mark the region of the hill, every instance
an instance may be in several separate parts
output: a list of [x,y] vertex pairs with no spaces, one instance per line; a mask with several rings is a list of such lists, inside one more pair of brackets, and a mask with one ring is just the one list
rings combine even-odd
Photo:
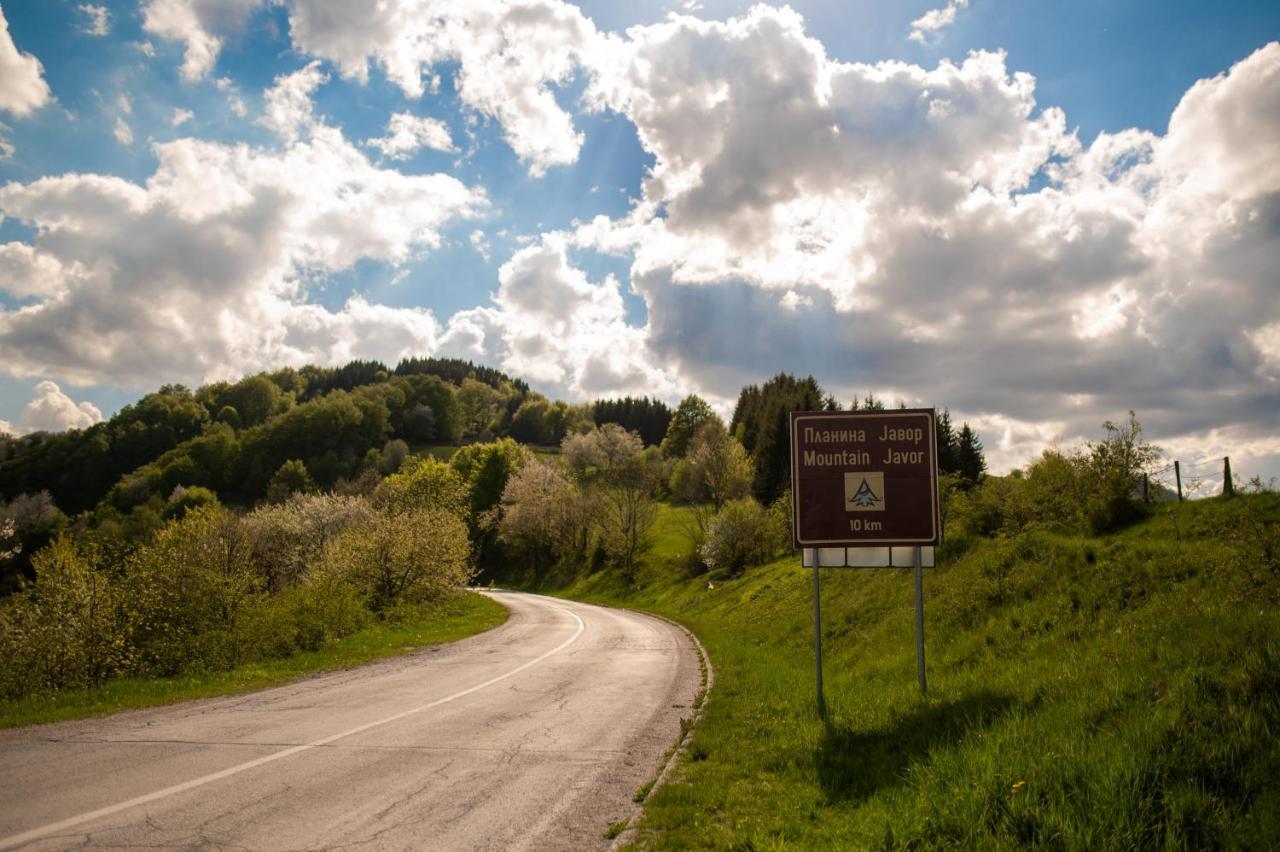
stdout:
[[1268,848],[1280,837],[1280,548],[1280,495],[1270,493],[1163,506],[1148,520],[1108,535],[1076,536],[1034,530],[1005,538],[952,541],[926,576],[926,629],[930,693],[922,700],[915,680],[911,573],[887,569],[825,569],[822,576],[828,722],[815,716],[810,574],[793,555],[735,576],[689,576],[683,509],[665,507],[659,520],[657,546],[631,585],[611,571],[600,571],[554,588],[566,596],[651,610],[688,624],[708,648],[717,682],[675,779],[649,800],[640,836],[660,848],[1207,848]]

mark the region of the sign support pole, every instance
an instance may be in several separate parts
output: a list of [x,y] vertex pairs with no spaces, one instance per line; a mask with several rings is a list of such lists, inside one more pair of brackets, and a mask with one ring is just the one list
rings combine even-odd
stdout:
[[922,577],[922,551],[920,546],[914,546],[914,577],[915,599],[916,633],[917,656],[919,685],[922,696],[927,694],[924,641],[923,600]]
[[[812,548],[810,552],[813,556],[813,610],[816,665],[816,688],[817,708],[819,717],[825,720],[826,712],[823,683],[823,664],[820,619],[820,589],[818,548]],[[802,549],[802,568],[804,549]]]

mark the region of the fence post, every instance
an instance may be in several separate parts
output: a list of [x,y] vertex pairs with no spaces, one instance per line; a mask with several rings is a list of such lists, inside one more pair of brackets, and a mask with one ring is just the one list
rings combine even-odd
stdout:
[[1177,492],[1179,502],[1183,502],[1183,497],[1181,477],[1180,466],[1180,461],[1175,460],[1174,464]]
[[1223,492],[1223,496],[1230,497],[1234,495],[1234,487],[1232,479],[1229,457],[1224,457]]

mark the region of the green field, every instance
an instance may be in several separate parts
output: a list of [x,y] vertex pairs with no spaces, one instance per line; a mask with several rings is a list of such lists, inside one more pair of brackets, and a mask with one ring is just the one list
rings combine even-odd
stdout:
[[479,594],[461,594],[442,603],[406,609],[397,620],[377,623],[320,650],[286,658],[243,665],[228,671],[205,672],[164,679],[120,679],[93,690],[66,690],[50,697],[0,702],[0,728],[65,720],[178,701],[239,693],[282,684],[308,674],[349,667],[428,646],[457,640],[501,625],[508,617],[508,609]]
[[680,509],[663,508],[650,561],[631,588],[605,570],[556,590],[567,596],[653,610],[689,625],[705,644],[715,668],[715,687],[675,780],[650,797],[640,829],[640,844],[662,848],[1196,848],[1274,848],[1280,838],[1280,495],[1266,494],[1161,507],[1153,518],[1117,534],[1092,539],[1034,532],[1007,539],[949,544],[925,579],[929,697],[922,701],[916,681],[912,584],[909,570],[825,569],[822,578],[828,721],[821,723],[815,713],[810,574],[793,556],[730,579],[691,575]]

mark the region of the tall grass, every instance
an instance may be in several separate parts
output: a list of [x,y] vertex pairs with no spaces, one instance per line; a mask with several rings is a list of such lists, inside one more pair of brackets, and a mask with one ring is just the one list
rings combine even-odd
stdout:
[[641,826],[641,842],[661,848],[1205,848],[1269,848],[1280,840],[1280,569],[1275,562],[1280,496],[1261,495],[1177,506],[1115,535],[1086,537],[1033,532],[1002,540],[979,540],[926,574],[926,630],[930,694],[922,700],[916,685],[912,585],[908,570],[829,569],[822,576],[828,720],[815,715],[810,572],[793,556],[731,578],[691,577],[680,554],[678,510],[669,509],[660,520],[654,558],[630,586],[604,571],[565,588],[568,595],[651,609],[687,623],[706,645],[716,669],[716,687],[676,780],[653,795]]

